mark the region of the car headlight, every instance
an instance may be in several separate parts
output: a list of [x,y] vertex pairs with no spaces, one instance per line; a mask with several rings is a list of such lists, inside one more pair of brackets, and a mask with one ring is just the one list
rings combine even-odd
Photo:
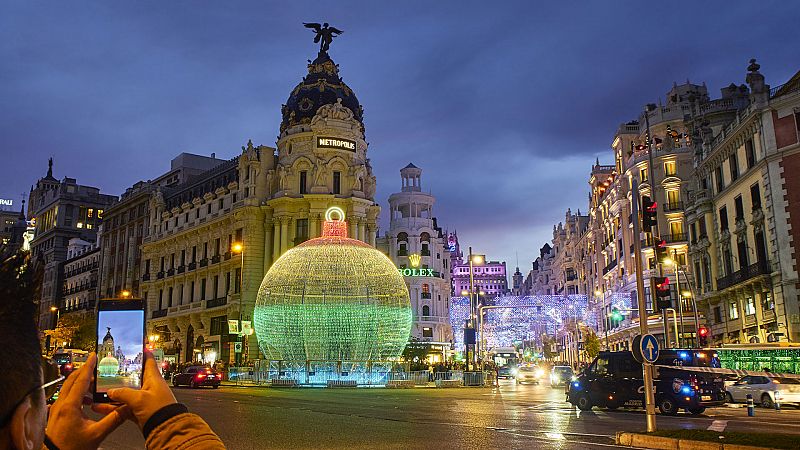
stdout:
[[540,378],[544,375],[544,371],[541,369],[537,369],[535,372],[535,376],[538,378]]
[[511,369],[511,374],[513,375],[517,375],[518,371],[517,369]]
[[559,383],[560,381],[560,380],[559,376],[555,375],[551,377],[551,381],[554,383]]

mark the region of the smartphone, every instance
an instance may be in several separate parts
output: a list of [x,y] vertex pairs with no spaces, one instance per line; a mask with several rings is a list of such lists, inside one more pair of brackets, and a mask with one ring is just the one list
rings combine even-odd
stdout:
[[109,389],[126,387],[136,389],[140,389],[144,365],[145,337],[145,319],[144,302],[139,298],[129,300],[101,300],[98,305],[97,328],[97,343],[96,352],[98,360],[95,370],[93,397],[94,401],[99,403],[110,402],[107,393]]

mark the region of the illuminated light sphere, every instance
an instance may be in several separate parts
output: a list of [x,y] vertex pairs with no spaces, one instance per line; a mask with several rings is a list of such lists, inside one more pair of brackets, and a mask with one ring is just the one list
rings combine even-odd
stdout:
[[99,376],[107,377],[116,376],[119,371],[119,362],[114,356],[108,355],[100,360],[98,364],[98,372]]
[[254,323],[259,345],[267,359],[303,365],[306,361],[327,362],[343,361],[352,362],[386,361],[400,356],[410,336],[412,316],[409,294],[403,278],[388,257],[366,243],[347,237],[347,224],[344,220],[344,213],[339,209],[329,212],[323,228],[323,236],[306,241],[289,250],[274,263],[265,276],[258,292],[254,314]]

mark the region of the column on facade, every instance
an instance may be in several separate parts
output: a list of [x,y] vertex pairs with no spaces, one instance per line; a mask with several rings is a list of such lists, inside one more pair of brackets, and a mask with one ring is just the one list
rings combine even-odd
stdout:
[[318,213],[310,213],[308,219],[309,229],[308,234],[309,232],[309,238],[313,238],[318,237],[321,233],[318,234]]
[[366,242],[365,228],[365,224],[364,220],[359,219],[357,225],[357,231],[358,239],[361,241]]
[[289,221],[288,217],[280,217],[280,231],[281,235],[280,242],[280,254],[283,254],[288,248],[288,229]]
[[263,228],[264,233],[263,264],[263,272],[266,273],[268,269],[271,265],[273,260],[272,258],[274,249],[273,241],[274,235],[274,230],[271,224],[272,220],[265,220],[265,225]]
[[273,222],[273,249],[272,260],[276,261],[280,255],[280,243],[281,235],[280,218],[274,218],[272,222]]

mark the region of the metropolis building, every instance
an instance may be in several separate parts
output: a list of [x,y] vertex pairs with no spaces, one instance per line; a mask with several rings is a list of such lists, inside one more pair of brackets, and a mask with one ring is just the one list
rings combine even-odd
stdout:
[[[340,78],[339,69],[324,50],[308,65],[308,73],[292,91],[283,107],[277,148],[247,143],[240,155],[178,185],[154,190],[149,201],[150,230],[142,243],[142,281],[140,290],[148,306],[148,333],[158,335],[167,359],[184,361],[201,359],[234,362],[237,334],[229,334],[229,321],[251,321],[257,292],[266,272],[274,261],[291,247],[321,234],[325,211],[336,205],[346,212],[350,237],[374,245],[380,208],[374,201],[376,182],[367,154],[362,108],[353,92]],[[245,336],[242,348],[244,358],[258,358],[255,335]]]
[[421,169],[410,163],[400,171],[402,183],[401,192],[394,193],[389,198],[390,223],[388,231],[385,236],[379,239],[378,248],[388,255],[399,269],[404,277],[410,294],[413,317],[411,335],[412,339],[429,342],[444,355],[448,353],[453,337],[453,332],[449,322],[450,292],[450,254],[447,245],[446,235],[438,225],[432,211],[436,197],[422,191],[421,184]]

